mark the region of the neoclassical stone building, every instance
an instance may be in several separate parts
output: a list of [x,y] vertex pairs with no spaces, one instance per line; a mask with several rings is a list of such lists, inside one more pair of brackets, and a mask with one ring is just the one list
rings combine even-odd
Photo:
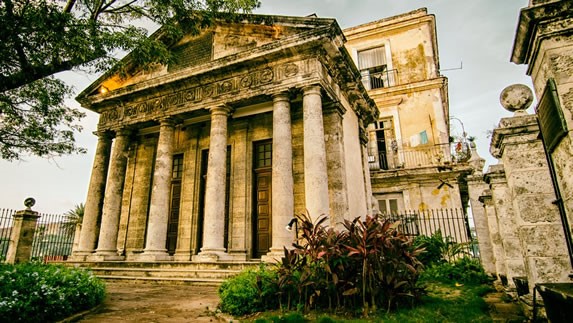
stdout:
[[74,252],[74,259],[81,261],[125,260],[130,261],[242,261],[252,259],[271,259],[282,255],[283,247],[292,243],[294,233],[286,231],[285,227],[294,214],[307,211],[314,218],[322,214],[330,215],[330,225],[371,212],[366,127],[378,117],[378,111],[361,82],[360,73],[344,46],[345,38],[335,19],[247,15],[234,22],[218,22],[195,36],[187,35],[171,45],[175,60],[168,66],[155,66],[149,70],[134,65],[127,77],[105,74],[76,98],[86,108],[100,114],[97,132],[98,140],[78,248]]

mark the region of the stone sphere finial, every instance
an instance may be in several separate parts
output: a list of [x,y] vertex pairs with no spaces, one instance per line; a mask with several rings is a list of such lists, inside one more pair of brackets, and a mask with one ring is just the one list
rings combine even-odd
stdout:
[[500,102],[505,109],[511,112],[517,113],[523,111],[523,114],[526,109],[530,106],[533,101],[533,94],[530,88],[523,84],[514,84],[505,88],[501,93],[500,98]]
[[24,200],[24,205],[28,208],[26,209],[30,209],[35,205],[35,201],[36,202],[34,198],[30,197],[29,197]]

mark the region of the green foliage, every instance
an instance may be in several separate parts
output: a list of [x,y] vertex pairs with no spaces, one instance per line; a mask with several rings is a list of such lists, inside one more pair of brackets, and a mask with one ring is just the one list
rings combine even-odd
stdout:
[[309,313],[303,316],[297,312],[282,313],[278,316],[274,313],[264,315],[258,318],[255,322],[286,322],[289,317],[296,317],[297,319],[288,322],[350,322],[354,323],[381,322],[390,322],[394,323],[411,322],[491,322],[488,307],[482,296],[494,289],[485,285],[467,285],[459,286],[436,282],[427,283],[427,295],[422,296],[418,305],[413,308],[399,308],[393,312],[379,311],[367,318],[359,319],[340,315],[340,313],[327,315],[320,313]]
[[468,245],[467,243],[457,243],[451,236],[444,237],[439,229],[430,236],[425,236],[421,235],[414,238],[413,246],[417,248],[422,248],[425,250],[418,256],[418,260],[423,263],[426,267],[442,263],[459,258],[460,256],[467,255]]
[[[314,223],[307,215],[299,215],[299,239],[292,250],[284,249],[284,257],[270,276],[264,268],[257,271],[247,271],[232,279],[225,282],[220,288],[221,310],[237,316],[263,310],[276,308],[304,310],[321,309],[355,311],[360,308],[365,316],[379,307],[389,310],[400,304],[411,303],[420,296],[421,289],[416,286],[421,264],[416,258],[422,250],[412,247],[410,239],[397,229],[400,224],[383,220],[378,217],[368,217],[364,220],[357,218],[352,221],[345,221],[343,230],[339,232],[331,228],[327,229],[324,225],[327,218],[321,215]],[[265,277],[269,277],[268,285],[266,282]]]
[[278,291],[276,272],[268,269],[264,266],[260,266],[257,270],[250,269],[242,272],[238,275],[224,282],[220,287],[218,291],[221,300],[220,307],[222,311],[235,315],[242,315],[274,308],[278,307],[278,302],[276,298]]
[[[171,59],[168,49],[184,32],[195,32],[210,24],[214,17],[241,11],[248,12],[260,4],[257,0],[136,0],[132,1],[106,0],[29,1],[25,0],[5,0],[0,3],[0,19],[3,29],[0,35],[0,158],[18,161],[23,153],[49,157],[84,152],[74,141],[73,133],[82,129],[77,123],[84,115],[80,112],[64,105],[64,100],[73,91],[61,81],[50,77],[57,73],[74,69],[96,72],[106,71],[116,63],[115,57],[121,52],[132,51],[129,64],[116,65],[122,75],[134,65],[153,67],[155,63],[168,63]],[[163,26],[157,37],[147,38],[148,30],[134,25]]]
[[425,281],[437,281],[453,283],[451,282],[470,284],[483,284],[489,282],[490,278],[485,272],[478,259],[474,259],[469,257],[463,257],[451,263],[446,262],[426,268],[422,275],[421,279]]
[[91,308],[102,302],[105,296],[105,285],[89,272],[79,269],[68,268],[60,265],[49,265],[38,263],[25,263],[16,265],[10,265],[4,264],[0,265],[0,315],[0,321],[47,322],[59,320],[77,312]]

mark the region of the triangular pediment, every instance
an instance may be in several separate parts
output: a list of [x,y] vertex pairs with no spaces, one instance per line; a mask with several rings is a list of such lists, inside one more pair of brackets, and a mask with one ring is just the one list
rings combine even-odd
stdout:
[[[255,53],[259,57],[264,56],[266,50],[271,51],[295,43],[299,44],[308,38],[308,34],[320,29],[327,29],[336,23],[334,19],[327,18],[274,16],[260,15],[245,15],[233,21],[217,21],[210,27],[203,30],[198,34],[187,34],[170,46],[173,61],[168,65],[159,65],[142,67],[132,66],[127,76],[105,74],[80,94],[77,99],[81,102],[90,97],[94,97],[111,92],[136,84],[156,79],[169,79],[170,75],[181,77],[198,73],[203,67],[216,68],[218,63],[228,65],[234,61],[249,59],[250,53]],[[123,59],[123,63],[129,65],[129,54]],[[155,33],[152,37],[159,35],[160,31]]]

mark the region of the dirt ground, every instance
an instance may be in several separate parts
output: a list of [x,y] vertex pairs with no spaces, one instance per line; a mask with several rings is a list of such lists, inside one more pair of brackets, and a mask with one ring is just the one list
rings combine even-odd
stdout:
[[233,318],[216,312],[216,308],[219,301],[216,287],[179,285],[155,285],[141,284],[107,283],[107,296],[103,305],[92,312],[82,317],[78,322],[186,322],[230,322]]

